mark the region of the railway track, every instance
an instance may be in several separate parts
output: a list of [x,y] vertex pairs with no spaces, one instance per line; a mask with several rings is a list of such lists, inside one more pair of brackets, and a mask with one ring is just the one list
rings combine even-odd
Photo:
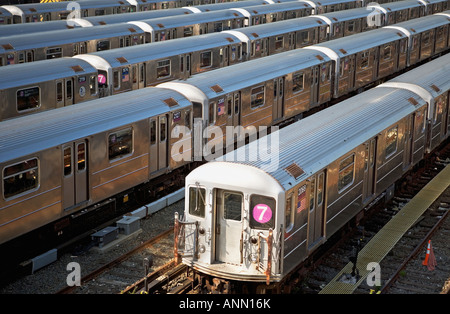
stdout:
[[[448,212],[450,205],[450,187],[444,192],[424,214],[408,231],[380,264],[381,274],[381,285],[377,287],[368,286],[365,280],[353,293],[358,294],[379,293],[441,293],[448,293],[449,283],[448,273],[449,275],[448,262],[449,256],[448,240],[450,220],[448,218]],[[407,202],[429,182],[442,169],[450,162],[450,145],[448,144],[438,153],[439,157],[432,158],[434,162],[428,162],[425,167],[412,176],[405,178],[392,200],[384,207],[378,210],[368,217],[358,228],[354,235],[328,252],[298,283],[293,292],[300,293],[317,293],[328,284],[361,248],[393,217],[400,211]],[[441,254],[437,258],[438,266],[440,259],[441,264],[432,272],[422,265],[425,256],[426,244],[430,237],[435,246],[435,254],[440,250]]]
[[112,261],[107,263],[81,279],[80,286],[68,286],[59,291],[58,294],[79,293],[85,294],[100,293],[118,293],[137,281],[154,267],[159,267],[167,262],[172,255],[173,244],[173,229],[171,228],[153,238],[143,243],[137,247]]

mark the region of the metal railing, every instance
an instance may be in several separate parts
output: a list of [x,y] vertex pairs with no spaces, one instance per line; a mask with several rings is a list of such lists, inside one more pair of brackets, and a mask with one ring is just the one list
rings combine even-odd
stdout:
[[198,221],[192,222],[184,222],[179,219],[179,215],[176,211],[175,215],[174,232],[174,251],[175,263],[178,265],[183,257],[192,257],[196,260],[198,257],[198,229],[199,223]]

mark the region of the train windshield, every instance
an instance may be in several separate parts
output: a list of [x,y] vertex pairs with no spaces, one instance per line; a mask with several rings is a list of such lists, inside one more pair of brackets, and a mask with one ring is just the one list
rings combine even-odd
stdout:
[[250,209],[251,213],[250,222],[250,227],[257,229],[268,229],[274,227],[275,214],[276,206],[276,202],[274,198],[260,195],[251,195],[250,202]]
[[205,212],[206,202],[205,200],[206,192],[205,188],[195,187],[190,187],[189,190],[189,214],[200,217],[205,217]]

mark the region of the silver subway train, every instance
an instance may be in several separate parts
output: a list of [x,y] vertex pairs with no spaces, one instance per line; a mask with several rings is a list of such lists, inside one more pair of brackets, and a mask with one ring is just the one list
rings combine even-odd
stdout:
[[[450,56],[446,55],[374,88],[355,96],[240,148],[193,170],[186,178],[184,219],[178,223],[178,252],[182,258],[182,262],[200,272],[221,279],[265,283],[278,282],[329,239],[337,231],[385,191],[392,190],[396,181],[423,159],[426,154],[448,139],[450,132]],[[261,158],[261,153],[268,154],[270,158]]]
[[[370,29],[367,25],[367,19],[361,16],[361,10],[365,11],[366,16],[372,12],[364,9],[355,9],[342,12],[335,12],[317,16],[278,22],[271,25],[257,25],[239,30],[227,31],[188,38],[109,50],[76,56],[69,69],[66,60],[58,59],[16,65],[9,67],[0,67],[0,98],[6,106],[1,107],[0,120],[6,119],[94,99],[158,84],[176,79],[186,79],[192,75],[282,52],[315,44]],[[449,16],[449,12],[445,12],[443,16],[438,14],[417,19],[417,22],[409,21],[397,25],[397,32],[403,35],[400,49],[388,47],[382,61],[395,60],[388,57],[389,48],[395,54],[401,50],[400,71],[406,62],[413,64],[420,60],[440,52],[448,47],[448,21],[445,16]],[[350,39],[342,38],[329,43],[322,43],[320,48],[314,48],[328,53],[335,62],[340,58],[339,71],[348,79],[346,84],[341,77],[341,93],[345,92],[345,84],[352,85],[354,67],[350,67],[356,54],[344,53],[352,50],[361,52],[365,47],[355,48]],[[379,53],[378,43],[372,32],[368,36],[373,42],[361,38],[361,43],[372,45],[372,57]],[[379,73],[375,73],[374,79],[382,78],[387,73],[395,69],[387,65]],[[30,96],[29,100],[22,100],[21,95],[26,93]],[[333,21],[330,27],[324,20]],[[423,42],[427,42],[427,47],[422,47]],[[93,66],[97,72],[91,71]],[[25,92],[32,89],[33,93]],[[91,75],[97,76],[91,80]],[[305,85],[310,85],[307,79]]]

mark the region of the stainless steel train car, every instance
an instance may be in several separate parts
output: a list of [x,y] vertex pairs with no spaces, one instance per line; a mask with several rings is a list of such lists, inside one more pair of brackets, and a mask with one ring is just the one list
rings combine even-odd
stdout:
[[[214,71],[199,74],[184,81],[163,83],[158,86],[165,91],[148,88],[94,100],[75,106],[71,106],[0,122],[0,167],[1,171],[0,230],[2,243],[20,236],[45,224],[51,223],[50,228],[56,237],[72,225],[73,219],[105,206],[113,212],[117,206],[126,205],[131,195],[138,195],[137,199],[146,199],[147,193],[155,193],[169,181],[182,180],[181,170],[190,166],[192,161],[204,153],[203,144],[208,144],[208,137],[197,131],[193,125],[201,129],[211,125],[216,132],[225,126],[237,126],[256,127],[280,123],[291,117],[300,117],[303,109],[313,107],[330,98],[333,90],[333,65],[338,63],[323,50],[303,49],[267,57],[263,62],[256,60]],[[213,155],[222,148],[226,137],[215,136],[209,151]],[[381,29],[382,33],[397,42],[406,36],[392,36],[397,30]],[[36,102],[31,93],[18,94],[20,102]],[[154,108],[153,104],[161,110],[148,115],[143,108]],[[367,33],[368,38],[379,38],[376,30]],[[104,126],[105,130],[95,131],[91,128]],[[132,119],[137,119],[144,124],[133,124]],[[194,145],[194,140],[200,141],[200,149]],[[350,47],[341,48],[356,53]],[[383,40],[378,48],[387,45]],[[258,82],[255,73],[261,74]],[[245,137],[245,128],[240,135]],[[286,64],[292,66],[286,70]]]
[[[180,236],[178,252],[182,257],[182,262],[203,274],[221,279],[264,283],[279,282],[311,254],[383,192],[393,187],[398,179],[424,158],[428,142],[434,147],[448,139],[450,132],[449,100],[450,86],[450,57],[446,55],[417,69],[284,128],[259,140],[193,170],[186,178],[184,218],[176,236]],[[276,146],[270,159],[257,154],[262,150],[267,153],[269,142]]]
[[[331,21],[335,13],[329,13],[324,15],[279,22],[268,29],[267,25],[257,25],[244,29],[200,36],[191,40],[187,38],[119,49],[76,56],[89,62],[99,73],[99,92],[96,96],[101,97],[157,84],[166,81],[180,78],[185,79],[190,75],[281,52],[310,45],[328,39],[331,35],[319,36],[324,24],[317,23],[327,19]],[[374,35],[358,36],[359,45],[355,46],[350,39],[345,40],[341,39],[309,48],[326,52],[338,64],[338,68],[333,67],[332,73],[336,81],[332,83],[333,97],[338,97],[351,90],[358,89],[367,82],[383,78],[388,74],[405,67],[405,52],[407,64],[414,64],[423,58],[412,58],[412,63],[408,61],[411,54],[415,54],[418,48],[405,51],[405,45],[412,48],[414,39],[419,43],[421,34],[435,29],[434,33],[448,34],[448,21],[445,16],[449,12],[424,18],[424,27],[420,26],[422,18],[413,23],[417,34],[411,37],[412,32],[406,29],[407,22],[398,33],[403,35],[403,39],[395,32],[384,31],[379,34],[391,34],[389,38],[397,39],[400,50],[393,41],[391,46],[380,47]],[[437,36],[437,44],[433,36],[429,44],[433,47],[432,55],[447,49],[448,45],[447,36]],[[359,60],[368,50],[371,58],[376,56],[377,66],[373,67],[374,61],[370,61],[369,67],[357,68],[354,62],[366,62]],[[8,81],[9,95],[14,95],[15,91],[24,88],[19,76],[16,81]],[[372,78],[367,77],[362,82],[359,73],[363,70],[372,71]],[[40,65],[44,68],[49,66],[49,62],[41,61]],[[55,68],[59,66],[56,58],[51,65]],[[14,98],[4,103],[16,103]],[[382,53],[380,61],[381,67],[378,66],[378,57]],[[26,67],[22,66],[22,72],[27,73]],[[2,120],[14,116],[1,116]],[[387,57],[392,48],[392,58]],[[358,73],[357,81],[352,73]],[[354,10],[360,9],[348,10],[350,16]],[[399,57],[399,62],[391,63]],[[56,106],[55,98],[52,103]],[[0,67],[0,74],[4,72]],[[429,51],[425,56],[430,56]]]
[[188,6],[213,3],[216,1],[210,0],[132,0],[126,0],[122,1],[116,0],[79,0],[75,2],[40,3],[9,5],[4,5],[1,7],[12,15],[12,23],[16,24],[21,23],[39,22],[61,20],[67,19],[71,14],[75,14],[79,17],[83,17],[104,15],[121,14],[133,12],[174,8],[180,8],[184,6]]
[[[54,64],[50,61],[46,62],[46,66],[42,66],[37,62],[26,64],[20,64],[13,67],[5,67],[2,71],[0,78],[0,104],[0,120],[7,118],[11,118],[32,113],[56,108],[98,98],[98,70],[88,63],[82,60],[73,58],[61,58]],[[26,76],[23,75],[26,70]]]
[[1,7],[0,8],[0,25],[12,24],[13,20],[13,18],[11,12],[8,11]]
[[140,26],[124,23],[95,28],[94,27],[84,28],[80,28],[70,31],[66,30],[52,31],[35,34],[37,33],[19,35],[0,38],[0,65],[9,65],[65,57],[71,57],[75,55],[143,44],[146,43],[149,36],[145,29],[138,27]]

